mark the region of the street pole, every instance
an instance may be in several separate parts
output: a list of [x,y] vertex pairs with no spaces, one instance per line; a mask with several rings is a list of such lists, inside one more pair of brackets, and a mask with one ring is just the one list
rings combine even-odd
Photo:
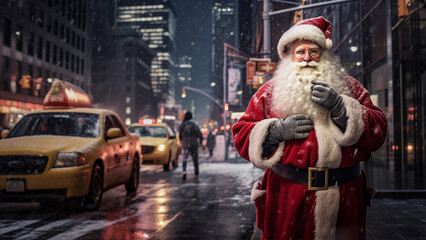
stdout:
[[270,0],[264,0],[263,5],[263,23],[264,27],[263,31],[264,35],[264,49],[263,49],[265,58],[271,58],[271,45],[270,22],[270,17],[269,13],[270,9]]
[[[227,80],[226,82],[227,64],[227,45],[228,44],[224,43],[224,55],[223,74],[223,105],[224,107],[226,103],[226,89]],[[225,106],[223,109],[223,119],[224,135],[225,139],[224,143],[225,143],[224,149],[225,151],[224,153],[225,155],[224,159],[226,162],[227,158],[227,145],[226,126],[226,111]]]
[[220,102],[220,101],[211,96],[205,92],[199,89],[191,87],[185,86],[181,87],[186,90],[190,90],[201,94],[207,97],[213,101],[215,103],[221,108],[225,108],[224,107]]

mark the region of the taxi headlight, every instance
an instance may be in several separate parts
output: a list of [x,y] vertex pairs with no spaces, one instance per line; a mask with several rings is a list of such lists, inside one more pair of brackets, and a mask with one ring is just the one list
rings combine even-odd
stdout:
[[85,158],[83,154],[76,152],[62,152],[58,154],[54,165],[54,168],[71,167],[82,165],[86,164],[85,163]]
[[160,144],[158,148],[159,148],[160,151],[163,151],[165,149],[165,145],[164,144]]

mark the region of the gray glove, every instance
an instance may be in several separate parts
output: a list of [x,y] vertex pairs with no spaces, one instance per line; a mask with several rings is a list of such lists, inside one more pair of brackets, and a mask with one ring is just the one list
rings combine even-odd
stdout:
[[283,141],[303,139],[307,138],[309,136],[309,132],[314,128],[312,120],[311,120],[304,115],[294,115],[285,119],[283,118],[279,119],[272,124],[269,128],[269,134],[275,139],[279,141]]
[[330,111],[332,120],[339,128],[343,132],[346,130],[348,117],[346,115],[346,110],[342,98],[331,86],[324,82],[318,81],[312,81],[313,86],[312,87],[311,99],[313,102]]
[[262,157],[266,157],[273,153],[273,152],[280,142],[283,141],[303,139],[307,138],[309,136],[309,132],[314,128],[312,120],[308,119],[305,115],[294,115],[285,119],[283,118],[279,119],[272,124],[271,125],[268,130],[268,133],[262,145],[263,150]]

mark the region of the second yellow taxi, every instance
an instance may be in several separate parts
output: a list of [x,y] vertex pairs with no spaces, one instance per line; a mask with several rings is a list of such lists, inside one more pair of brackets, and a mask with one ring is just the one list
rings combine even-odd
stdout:
[[128,129],[130,133],[137,134],[139,137],[142,148],[142,153],[144,157],[143,164],[156,164],[163,165],[164,172],[170,170],[170,163],[174,169],[178,166],[178,160],[180,151],[180,147],[179,142],[174,131],[165,123],[155,123],[151,124],[134,124],[130,125]]

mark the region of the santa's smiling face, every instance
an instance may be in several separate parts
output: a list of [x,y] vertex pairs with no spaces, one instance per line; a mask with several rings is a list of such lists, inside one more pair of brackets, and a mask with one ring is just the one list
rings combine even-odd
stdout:
[[275,80],[275,84],[273,92],[272,102],[273,110],[280,117],[286,117],[298,114],[303,114],[310,117],[314,120],[317,119],[325,119],[329,114],[329,112],[310,100],[311,93],[312,81],[321,81],[329,84],[340,94],[348,94],[348,89],[339,70],[341,69],[337,59],[328,52],[323,50],[316,44],[310,41],[301,40],[293,42],[288,51],[279,64],[274,76]]
[[[316,62],[317,64],[320,60],[321,54],[321,48],[316,44],[310,41],[298,41],[293,44],[292,49],[292,58],[294,62],[304,62],[308,63],[312,61]],[[306,67],[310,67],[308,64]]]

